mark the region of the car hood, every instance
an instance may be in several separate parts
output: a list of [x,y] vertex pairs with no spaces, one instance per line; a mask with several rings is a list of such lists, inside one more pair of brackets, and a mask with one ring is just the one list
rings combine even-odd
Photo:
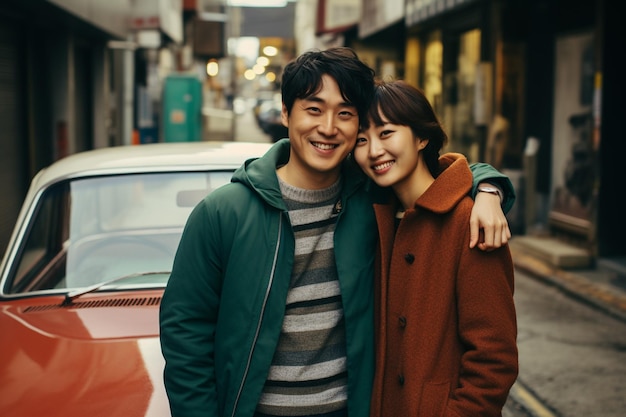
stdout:
[[147,292],[140,293],[92,294],[82,297],[69,306],[62,306],[63,297],[49,297],[14,300],[0,300],[0,386],[2,390],[0,397],[0,415],[9,417],[58,416],[69,417],[112,416],[139,417],[166,417],[170,415],[162,377],[164,362],[160,348],[158,334],[158,311],[162,292]]

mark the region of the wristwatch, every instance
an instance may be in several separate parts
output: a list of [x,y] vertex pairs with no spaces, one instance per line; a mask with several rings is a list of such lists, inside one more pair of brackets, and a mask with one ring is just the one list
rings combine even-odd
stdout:
[[477,189],[478,192],[484,192],[486,193],[498,195],[500,199],[501,204],[503,200],[503,195],[501,190],[494,186],[478,186]]

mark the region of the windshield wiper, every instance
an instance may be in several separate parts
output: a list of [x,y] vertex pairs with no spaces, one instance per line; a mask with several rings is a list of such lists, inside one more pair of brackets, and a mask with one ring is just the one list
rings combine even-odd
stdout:
[[99,283],[95,284],[91,286],[76,290],[68,292],[65,296],[62,306],[71,305],[75,299],[80,297],[86,294],[96,291],[103,287],[111,284],[116,282],[132,278],[153,275],[162,275],[166,274],[169,275],[172,271],[153,271],[149,272],[145,272],[129,274],[106,281]]

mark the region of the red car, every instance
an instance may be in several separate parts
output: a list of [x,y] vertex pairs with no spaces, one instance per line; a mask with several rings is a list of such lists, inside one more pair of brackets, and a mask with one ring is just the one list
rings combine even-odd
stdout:
[[196,203],[213,190],[229,181],[233,171],[248,158],[262,155],[270,144],[193,142],[189,143],[166,143],[101,149],[68,156],[40,172],[33,180],[0,268],[0,417],[91,417],[95,416],[168,417],[170,413],[162,378],[164,362],[160,349],[158,310],[180,236],[187,217]]

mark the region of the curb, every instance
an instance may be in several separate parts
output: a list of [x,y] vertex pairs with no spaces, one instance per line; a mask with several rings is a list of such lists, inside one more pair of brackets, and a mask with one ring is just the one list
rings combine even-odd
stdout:
[[518,378],[517,380],[511,388],[509,395],[509,401],[513,407],[528,417],[559,417],[559,414],[548,406],[531,390]]
[[545,283],[557,287],[565,293],[621,321],[626,322],[626,292],[601,282],[597,282],[585,276],[583,271],[572,270],[568,271],[556,268],[530,255],[521,248],[510,242],[510,247],[515,268],[541,280]]

